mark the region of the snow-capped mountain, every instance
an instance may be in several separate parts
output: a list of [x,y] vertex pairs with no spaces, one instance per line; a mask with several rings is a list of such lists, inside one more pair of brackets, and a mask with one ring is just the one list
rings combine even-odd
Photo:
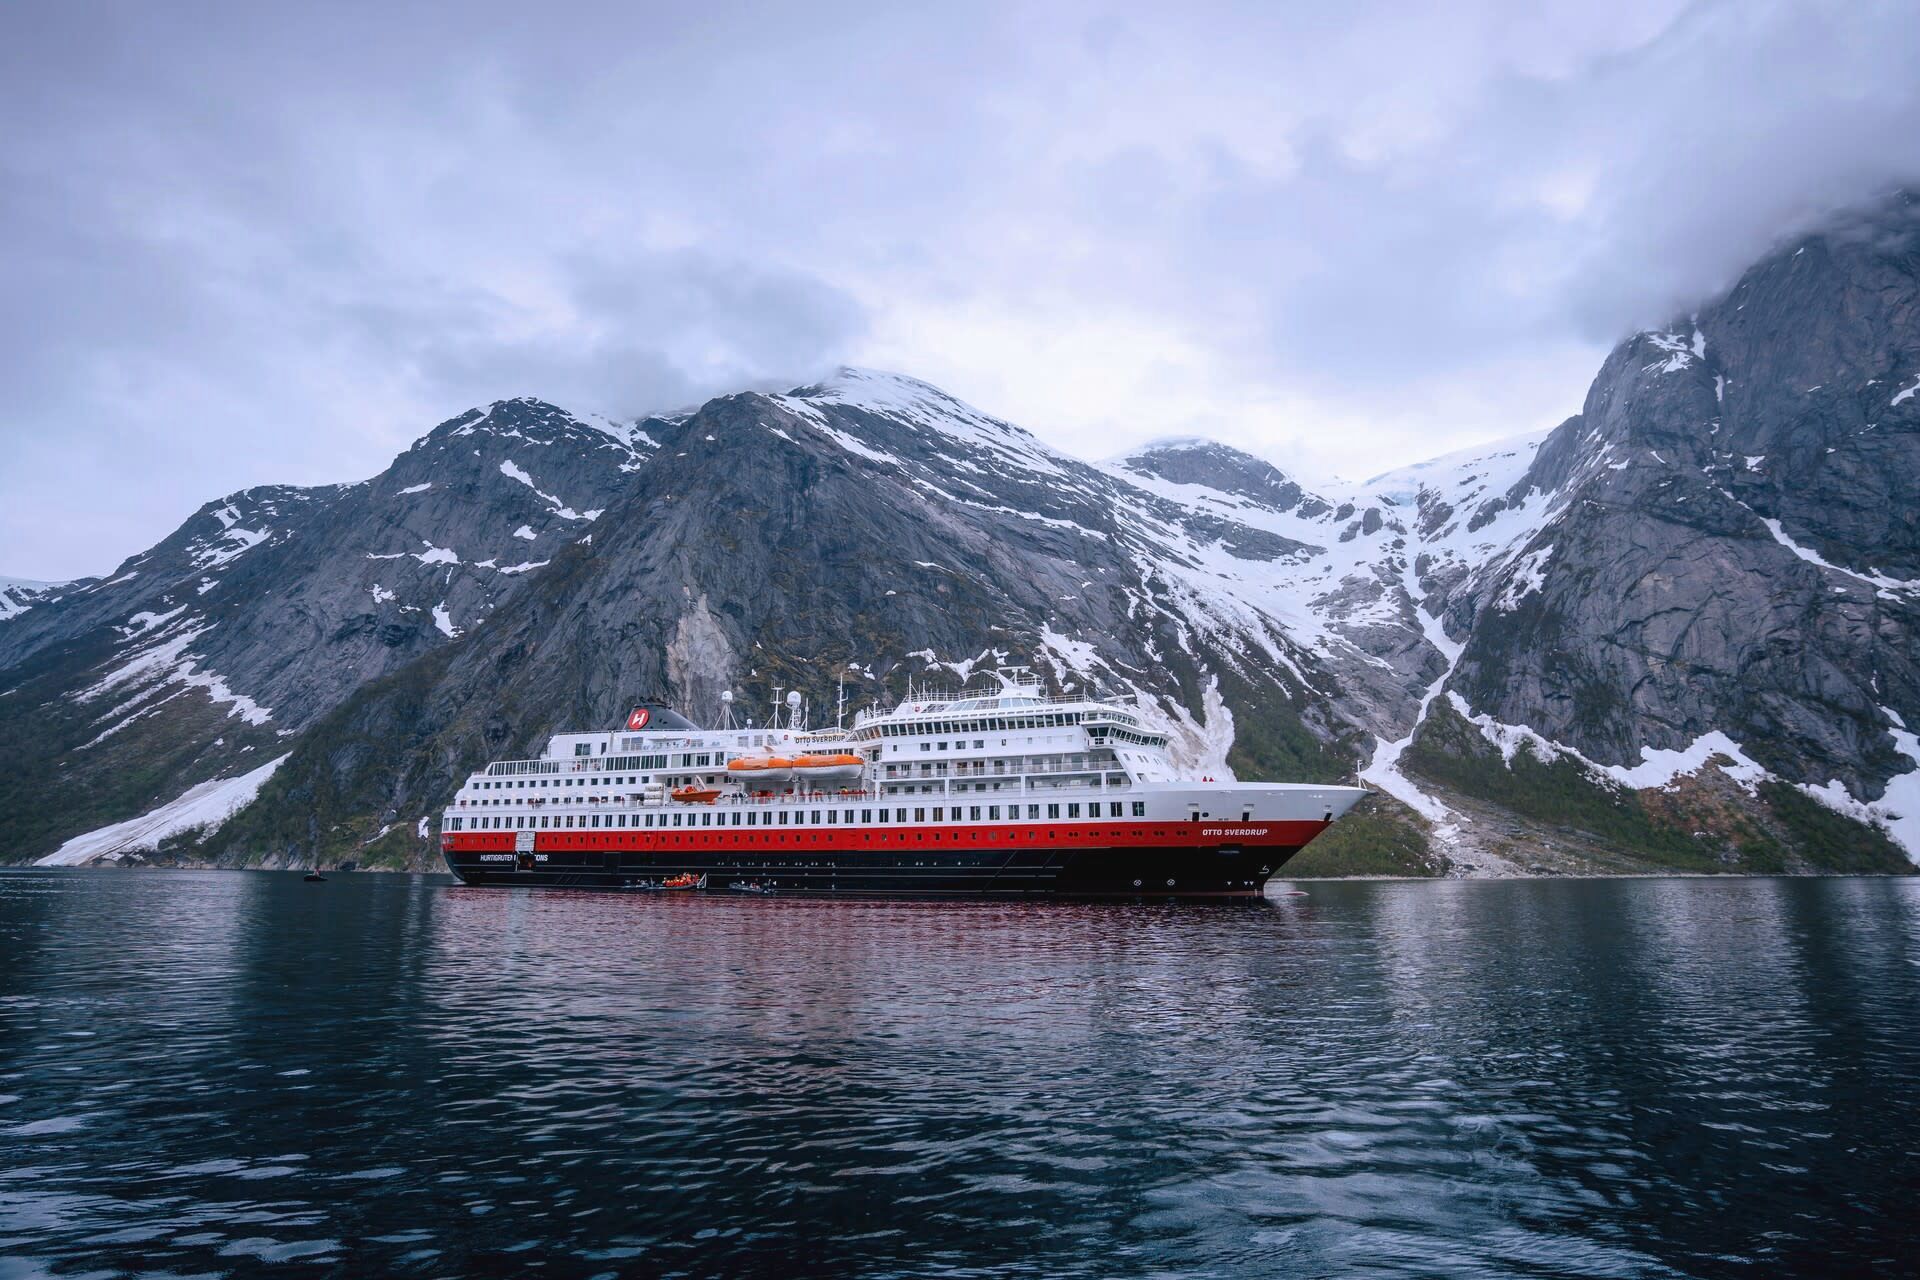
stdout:
[[0,577],[0,621],[18,616],[37,604],[56,595],[61,588],[80,584],[60,583],[4,577]]
[[591,423],[536,401],[519,399],[468,412],[434,429],[368,482],[318,488],[260,487],[210,501],[166,539],[101,578],[41,592],[0,627],[0,803],[28,848],[136,815],[203,782],[249,773],[365,681],[388,674],[485,619],[505,593],[588,529],[651,447],[640,428]]
[[1218,775],[1364,779],[1391,796],[1314,848],[1327,868],[1901,868],[1920,848],[1919,679],[1920,358],[1912,203],[1902,200],[1771,255],[1724,297],[1666,330],[1633,336],[1608,358],[1580,414],[1554,430],[1403,468],[1342,492],[1313,492],[1269,463],[1207,440],[1165,440],[1094,465],[911,378],[858,369],[781,395],[747,392],[632,426],[582,419],[536,401],[502,402],[443,423],[371,482],[329,490],[256,489],[208,505],[171,538],[98,583],[69,584],[0,627],[0,721],[9,742],[54,744],[49,760],[0,759],[48,790],[5,794],[26,855],[89,858],[240,809],[195,855],[239,862],[327,857],[431,863],[423,820],[476,761],[531,749],[553,728],[605,722],[645,693],[711,716],[724,689],[754,706],[778,684],[826,695],[841,672],[867,697],[1009,661],[1040,664],[1062,683],[1137,694],[1195,768]]

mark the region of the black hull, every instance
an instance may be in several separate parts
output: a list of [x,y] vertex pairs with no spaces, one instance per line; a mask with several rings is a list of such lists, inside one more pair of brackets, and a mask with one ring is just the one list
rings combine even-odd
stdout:
[[563,850],[518,855],[447,852],[447,867],[466,885],[488,887],[538,887],[643,891],[667,877],[684,874],[707,877],[707,891],[731,892],[733,883],[762,885],[776,894],[801,896],[1030,898],[1257,897],[1299,846],[1254,848],[1131,848],[1063,850],[815,851],[785,857],[746,849],[736,856],[724,852]]

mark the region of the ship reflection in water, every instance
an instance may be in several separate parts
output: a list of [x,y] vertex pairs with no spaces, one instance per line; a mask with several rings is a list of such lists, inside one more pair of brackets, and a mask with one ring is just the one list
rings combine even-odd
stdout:
[[256,1273],[264,1262],[301,1262],[309,1274],[608,1274],[1704,1274],[1756,1260],[1772,1272],[1898,1271],[1914,1262],[1910,1190],[1919,1183],[1920,884],[1882,880],[1310,885],[1308,897],[1216,906],[857,902],[707,894],[624,895],[459,889],[422,879],[340,875],[320,887],[280,874],[20,872],[0,875],[0,1240],[22,1274]]

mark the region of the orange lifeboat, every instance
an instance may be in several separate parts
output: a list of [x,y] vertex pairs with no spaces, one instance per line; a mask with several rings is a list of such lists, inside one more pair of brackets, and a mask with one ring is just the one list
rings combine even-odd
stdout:
[[684,803],[713,803],[721,793],[718,789],[689,784],[671,791],[670,795],[673,800]]
[[729,760],[726,765],[729,775],[751,788],[759,790],[770,789],[777,784],[784,784],[792,780],[794,761],[783,757],[770,755],[757,757],[746,757]]
[[802,785],[815,786],[824,783],[840,783],[854,781],[860,778],[863,767],[861,757],[850,753],[802,754],[793,761],[795,773]]

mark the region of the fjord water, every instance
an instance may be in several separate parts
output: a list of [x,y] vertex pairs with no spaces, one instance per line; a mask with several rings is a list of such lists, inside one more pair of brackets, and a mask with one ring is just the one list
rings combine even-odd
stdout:
[[1920,885],[1899,879],[1307,884],[1307,895],[1233,906],[875,903],[465,889],[427,878],[343,875],[317,886],[277,873],[17,872],[0,875],[0,1260],[0,1275],[245,1274],[1669,1275],[1913,1270],[1920,1175]]

